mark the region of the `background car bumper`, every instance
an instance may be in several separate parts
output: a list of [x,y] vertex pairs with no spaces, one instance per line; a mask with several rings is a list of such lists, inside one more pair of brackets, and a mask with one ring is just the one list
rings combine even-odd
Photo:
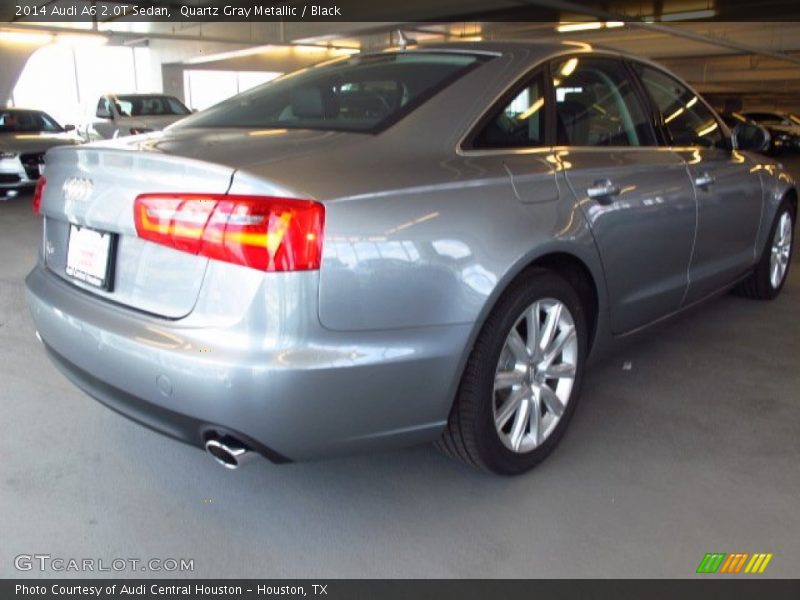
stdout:
[[0,193],[13,190],[15,191],[36,186],[36,178],[30,178],[20,163],[19,167],[15,166],[11,167],[0,165]]
[[[335,333],[313,324],[297,338],[268,341],[262,336],[229,329],[185,327],[181,322],[159,319],[102,301],[51,274],[40,264],[26,278],[29,304],[39,334],[55,364],[80,388],[110,407],[142,424],[199,447],[212,432],[234,434],[273,461],[296,460],[435,440],[445,423],[460,374],[462,358],[472,330],[472,324],[379,332]],[[220,338],[235,336],[236,343],[218,351]]]

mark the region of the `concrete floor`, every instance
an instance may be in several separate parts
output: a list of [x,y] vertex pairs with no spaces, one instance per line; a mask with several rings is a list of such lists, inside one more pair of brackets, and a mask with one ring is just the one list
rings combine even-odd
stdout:
[[706,552],[773,552],[767,576],[791,577],[800,574],[800,270],[796,266],[782,297],[769,305],[727,295],[670,324],[588,372],[581,406],[560,448],[532,474],[513,479],[484,475],[449,460],[428,447],[307,464],[274,466],[264,461],[234,473],[218,467],[202,452],[167,439],[123,419],[76,390],[51,366],[39,345],[24,301],[23,278],[33,263],[39,232],[26,197],[0,204],[0,506],[0,577],[21,577],[12,564],[17,554],[45,553],[64,558],[194,558],[196,577],[690,577]]

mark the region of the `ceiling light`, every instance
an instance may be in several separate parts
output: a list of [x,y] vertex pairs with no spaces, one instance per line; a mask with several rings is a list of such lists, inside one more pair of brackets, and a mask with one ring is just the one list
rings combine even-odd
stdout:
[[681,21],[705,19],[713,18],[717,15],[717,11],[713,9],[704,10],[680,12],[672,13],[662,14],[660,18],[661,21]]
[[567,60],[561,68],[559,72],[560,75],[565,78],[573,73],[578,64],[578,58],[571,58]]
[[42,33],[33,33],[17,31],[0,31],[0,41],[3,41],[20,44],[35,44],[42,45],[50,43],[53,39],[53,35]]
[[545,100],[544,98],[539,98],[525,111],[516,117],[518,120],[523,121],[527,119],[540,110],[544,104]]
[[601,29],[603,26],[602,22],[596,21],[598,22],[565,23],[561,23],[556,27],[556,31],[561,33]]
[[108,43],[108,38],[101,35],[85,35],[79,34],[75,35],[71,34],[59,34],[56,38],[56,43],[63,44],[75,47],[95,47],[104,45]]

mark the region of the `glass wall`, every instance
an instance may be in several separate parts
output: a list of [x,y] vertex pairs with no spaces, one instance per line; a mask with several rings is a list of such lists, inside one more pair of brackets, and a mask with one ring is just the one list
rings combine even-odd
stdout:
[[229,71],[192,69],[184,71],[184,88],[186,104],[193,109],[202,110],[232,96],[282,75],[278,72],[254,71]]
[[160,73],[156,76],[141,67],[149,61],[149,48],[112,47],[76,47],[63,44],[52,44],[41,48],[31,56],[13,91],[11,100],[15,106],[45,110],[63,124],[77,124],[85,121],[92,116],[99,97],[105,93],[159,92],[161,88]]

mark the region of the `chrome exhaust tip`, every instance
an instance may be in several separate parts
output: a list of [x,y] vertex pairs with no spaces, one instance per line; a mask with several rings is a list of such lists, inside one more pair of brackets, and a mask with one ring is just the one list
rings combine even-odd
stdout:
[[205,442],[205,450],[220,464],[224,467],[232,470],[236,469],[250,461],[256,454],[239,441],[231,436],[225,436],[221,438],[212,438]]

